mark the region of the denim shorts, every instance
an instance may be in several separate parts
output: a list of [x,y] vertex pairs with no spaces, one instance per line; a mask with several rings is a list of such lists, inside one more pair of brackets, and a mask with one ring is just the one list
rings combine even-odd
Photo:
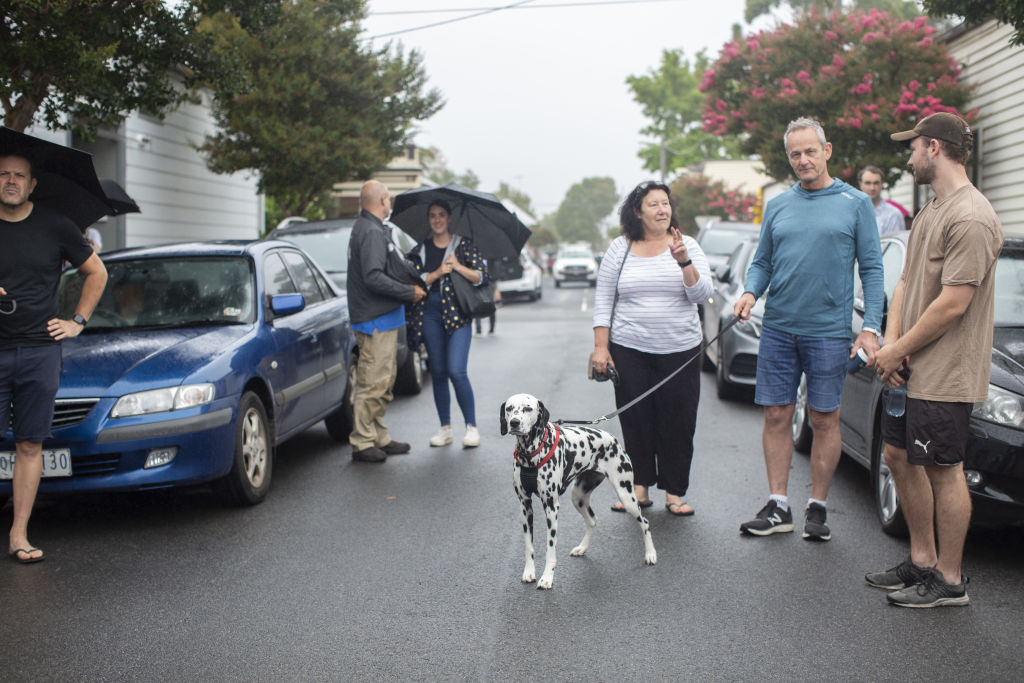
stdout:
[[11,420],[12,403],[14,412],[13,427],[14,441],[40,443],[50,436],[50,430],[53,417],[55,397],[58,389],[62,368],[62,353],[60,343],[34,347],[21,347],[0,351],[0,441],[6,432]]
[[813,337],[794,335],[765,326],[761,333],[756,372],[755,403],[764,406],[778,406],[795,404],[801,376],[806,375],[809,407],[817,412],[826,413],[837,410],[840,406],[842,388],[851,346],[850,339]]

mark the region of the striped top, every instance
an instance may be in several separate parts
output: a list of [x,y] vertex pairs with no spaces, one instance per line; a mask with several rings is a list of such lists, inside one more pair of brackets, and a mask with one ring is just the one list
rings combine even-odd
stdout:
[[[702,342],[702,332],[696,305],[710,298],[713,291],[710,271],[705,254],[693,238],[683,235],[689,257],[701,276],[690,288],[684,284],[681,270],[668,249],[653,258],[629,254],[618,282],[619,299],[615,307],[615,318],[610,330],[610,341],[622,346],[653,354],[675,353],[693,348]],[[608,248],[601,263],[595,296],[593,327],[608,327],[619,269],[626,251],[627,240],[621,235]]]

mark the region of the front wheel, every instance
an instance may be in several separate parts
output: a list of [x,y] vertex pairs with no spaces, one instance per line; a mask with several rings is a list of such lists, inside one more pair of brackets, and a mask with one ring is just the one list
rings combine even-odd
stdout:
[[264,405],[256,394],[246,391],[242,396],[238,410],[234,459],[232,467],[228,475],[218,483],[221,495],[231,503],[237,505],[254,505],[260,503],[266,496],[270,488],[272,472],[273,448],[269,423]]
[[720,399],[727,400],[734,400],[738,398],[740,392],[738,387],[727,379],[726,372],[727,360],[724,355],[722,344],[719,342],[717,349],[718,362],[716,368],[716,385],[717,395]]

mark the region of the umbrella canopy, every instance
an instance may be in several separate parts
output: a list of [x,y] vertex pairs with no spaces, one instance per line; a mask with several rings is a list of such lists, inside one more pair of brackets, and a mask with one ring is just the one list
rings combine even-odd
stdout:
[[110,214],[111,210],[94,168],[91,154],[78,150],[46,141],[8,128],[0,126],[0,154],[19,153],[31,158],[37,185],[28,199],[34,203],[51,209],[68,217],[83,230],[103,216]]
[[113,216],[129,213],[141,213],[141,210],[136,202],[126,192],[122,186],[112,179],[106,178],[100,178],[100,184],[105,194],[110,210],[107,214]]
[[425,240],[430,233],[427,214],[430,203],[443,199],[451,208],[451,221],[449,229],[454,234],[469,238],[485,258],[517,257],[532,232],[514,214],[509,211],[495,195],[470,189],[454,183],[442,186],[418,188],[399,194],[395,199],[390,220],[419,242]]

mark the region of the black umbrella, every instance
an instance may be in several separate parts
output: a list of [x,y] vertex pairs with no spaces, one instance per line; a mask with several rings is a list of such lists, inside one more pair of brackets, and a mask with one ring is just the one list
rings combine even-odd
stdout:
[[110,214],[111,210],[94,168],[91,154],[78,150],[46,141],[5,127],[0,127],[0,154],[19,153],[31,158],[37,183],[29,199],[34,203],[51,209],[68,217],[83,230],[103,216]]
[[126,192],[122,186],[112,179],[106,178],[100,178],[100,184],[106,196],[107,203],[110,207],[109,215],[114,216],[129,213],[141,213],[141,210],[136,202]]
[[453,183],[444,186],[418,188],[402,193],[395,198],[390,220],[419,242],[425,240],[430,233],[427,215],[429,205],[436,200],[445,200],[451,208],[450,232],[469,238],[485,258],[517,257],[532,232],[514,214],[508,210],[495,195],[470,189]]

